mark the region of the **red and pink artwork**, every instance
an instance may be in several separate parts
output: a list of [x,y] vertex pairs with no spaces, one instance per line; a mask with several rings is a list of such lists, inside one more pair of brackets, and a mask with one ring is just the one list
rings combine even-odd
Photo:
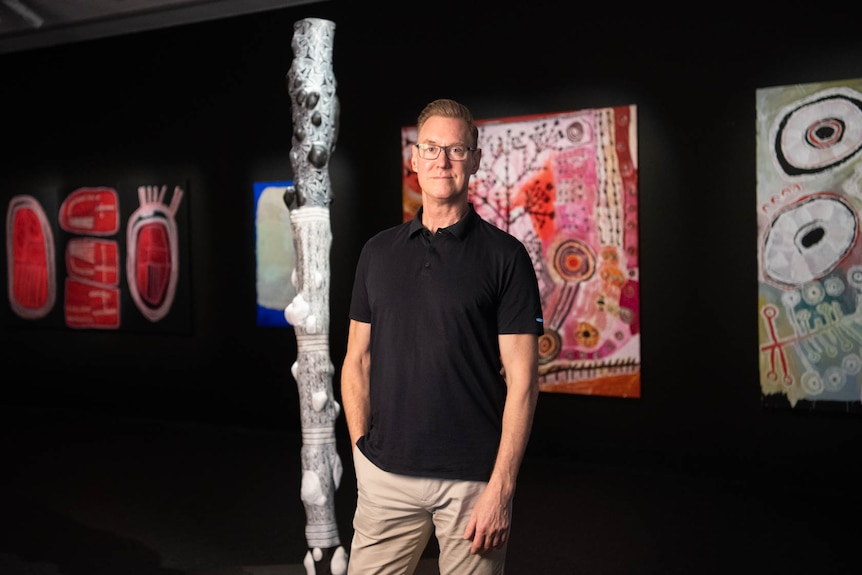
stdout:
[[6,225],[7,267],[7,286],[10,305],[14,313],[25,319],[37,319],[43,317],[50,312],[54,305],[56,297],[55,252],[54,234],[44,210],[39,202],[27,195],[19,195],[12,198],[8,205]]
[[177,226],[175,216],[183,196],[183,189],[177,185],[173,190],[168,204],[166,198],[167,187],[141,186],[138,190],[139,205],[130,217],[127,226],[127,251],[126,268],[129,290],[136,307],[145,318],[156,323],[169,312],[174,302],[180,263]]
[[[81,186],[65,194],[42,194],[42,199],[30,194],[18,194],[8,203],[6,229],[8,293],[11,310],[17,318],[49,327],[60,325],[74,329],[118,330],[124,328],[140,328],[156,324],[185,328],[189,301],[176,302],[181,266],[181,244],[185,243],[177,218],[184,192],[182,187],[176,185],[169,195],[167,186],[137,186],[137,204],[129,193],[110,186]],[[122,212],[123,204],[135,210],[126,218]],[[56,210],[46,209],[42,204],[55,205],[60,202]],[[173,310],[175,318],[162,322]],[[188,289],[183,289],[183,299],[187,298]],[[55,250],[63,255],[56,261]],[[120,234],[124,224],[126,234]]]
[[66,277],[64,287],[64,317],[67,327],[78,329],[117,329],[121,326],[119,276],[119,250],[118,241],[109,238],[118,232],[120,219],[118,192],[110,187],[83,187],[75,190],[65,197],[60,207],[58,218],[61,229],[73,236],[66,245]]
[[862,79],[772,87],[756,90],[757,132],[758,314],[760,388],[765,404],[812,407],[816,405],[844,410],[859,410],[862,404],[862,246],[859,241],[862,200]]
[[[638,190],[636,109],[634,105],[478,121],[482,164],[471,182],[470,199],[480,216],[522,240],[531,255],[540,284],[546,330],[540,341],[540,389],[546,392],[640,398],[640,313],[638,251]],[[404,221],[413,217],[421,204],[421,193],[410,167],[410,153],[416,137],[416,126],[402,128]]]

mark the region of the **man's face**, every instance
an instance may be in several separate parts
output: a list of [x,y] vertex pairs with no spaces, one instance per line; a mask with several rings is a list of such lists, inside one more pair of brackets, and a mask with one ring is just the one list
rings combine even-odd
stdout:
[[[412,168],[416,172],[423,199],[427,197],[444,201],[462,196],[466,197],[470,176],[476,173],[480,165],[481,149],[469,152],[464,160],[450,160],[446,150],[441,150],[436,159],[428,160],[421,157],[418,149],[414,146],[412,156]],[[472,148],[476,143],[472,141],[466,122],[461,120],[437,116],[432,116],[425,121],[418,135],[417,143],[445,147],[458,145]]]

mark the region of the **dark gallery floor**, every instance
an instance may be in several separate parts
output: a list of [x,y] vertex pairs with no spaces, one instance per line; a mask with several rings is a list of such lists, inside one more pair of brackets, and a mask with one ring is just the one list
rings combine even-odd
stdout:
[[[304,575],[304,512],[299,499],[299,433],[118,417],[74,411],[42,410],[1,406],[3,470],[0,482],[0,575]],[[719,473],[684,473],[652,465],[625,466],[527,457],[519,485],[507,575],[572,574],[595,575],[772,573],[779,574],[858,574],[862,503],[861,484],[832,477],[819,482],[814,474],[802,482],[779,471],[752,474],[742,469]],[[345,461],[344,479],[336,495],[336,510],[343,539],[349,541],[354,489],[351,461]],[[428,551],[421,573],[435,574],[433,551]]]

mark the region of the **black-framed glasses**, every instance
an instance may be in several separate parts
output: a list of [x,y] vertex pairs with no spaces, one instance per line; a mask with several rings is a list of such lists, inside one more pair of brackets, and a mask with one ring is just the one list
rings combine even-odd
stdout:
[[441,150],[445,151],[446,157],[452,161],[462,161],[466,160],[468,153],[476,150],[476,148],[462,145],[441,146],[430,144],[416,144],[416,147],[419,151],[419,155],[422,159],[429,160],[434,160],[439,157]]

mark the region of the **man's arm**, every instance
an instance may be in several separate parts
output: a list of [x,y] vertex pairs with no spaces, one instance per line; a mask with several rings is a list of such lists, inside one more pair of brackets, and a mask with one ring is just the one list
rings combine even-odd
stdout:
[[341,388],[342,402],[350,436],[352,446],[355,446],[358,439],[366,433],[370,416],[370,344],[371,324],[350,320],[346,353],[341,372]]
[[519,470],[529,440],[538,394],[538,337],[534,334],[503,334],[498,337],[507,386],[507,397],[504,409],[500,444],[494,468],[487,487],[474,507],[464,537],[473,541],[471,552],[475,554],[483,554],[494,548],[499,548],[507,541],[511,524],[511,506]]

